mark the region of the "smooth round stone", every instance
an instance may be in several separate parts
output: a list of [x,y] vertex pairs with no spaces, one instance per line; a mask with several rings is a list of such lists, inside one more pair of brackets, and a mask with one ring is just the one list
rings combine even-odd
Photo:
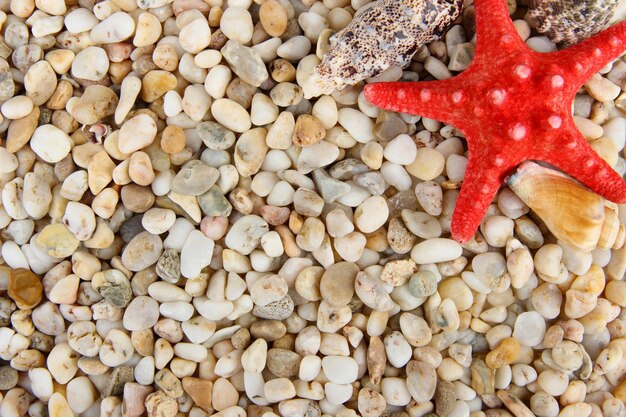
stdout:
[[412,295],[419,298],[426,297],[432,295],[436,292],[437,288],[437,277],[433,272],[426,270],[423,271],[419,271],[412,276],[408,283],[408,288]]
[[125,267],[133,271],[137,272],[147,268],[157,262],[163,249],[163,245],[159,236],[146,232],[141,232],[132,239],[127,245],[122,253],[122,261]]
[[369,117],[355,109],[346,107],[339,110],[338,115],[338,123],[347,130],[354,139],[361,143],[366,143],[376,138],[373,133],[374,123]]
[[265,31],[272,37],[279,37],[284,33],[288,23],[288,13],[284,6],[277,0],[269,0],[261,5],[259,12],[260,21]]
[[[269,76],[266,66],[261,57],[259,52],[254,49],[244,46],[240,43],[230,39],[221,50],[223,56],[237,76],[252,86],[257,87],[267,80]],[[221,22],[224,22],[223,17]]]
[[96,390],[87,376],[81,376],[74,379],[68,383],[67,388],[66,395],[69,406],[76,413],[81,413],[85,411],[95,402],[96,396]]
[[354,218],[355,225],[359,228],[359,230],[365,233],[372,233],[384,225],[388,218],[389,214],[389,209],[387,205],[387,202],[384,197],[378,196],[373,196],[366,199],[363,203],[359,205],[355,211]]
[[57,75],[47,61],[38,61],[29,68],[24,78],[24,87],[26,91],[26,95],[32,99],[34,105],[39,106],[46,102],[53,94],[57,86]]
[[463,249],[459,243],[451,239],[441,238],[434,238],[423,241],[417,244],[411,251],[411,258],[418,264],[425,264],[451,261],[461,256]]
[[90,46],[77,53],[72,63],[71,72],[73,77],[93,81],[99,81],[106,75],[109,69],[109,60],[105,50],[99,47],[94,46]]
[[258,216],[254,215],[248,215],[241,218],[234,223],[225,238],[225,243],[228,248],[235,250],[243,255],[249,255],[258,245],[263,235],[269,231],[269,226],[265,220]]
[[252,38],[254,28],[251,15],[249,11],[243,7],[231,6],[226,8],[220,20],[220,28],[225,36],[232,40],[239,42],[241,44],[247,44]]
[[234,101],[229,99],[218,99],[211,105],[211,112],[214,118],[221,124],[232,131],[240,133],[244,132],[250,129],[251,125],[251,121],[250,116],[246,110],[241,105]]
[[38,127],[35,131],[30,141],[30,147],[43,161],[50,163],[56,163],[64,159],[69,153],[72,146],[72,142],[68,135],[60,129],[50,124],[46,124]]
[[121,152],[129,154],[139,150],[151,144],[156,136],[157,132],[157,128],[156,124],[152,118],[146,114],[140,114],[125,122],[119,131],[119,148]]
[[116,12],[111,15],[98,24],[91,30],[90,35],[91,40],[95,43],[99,43],[104,44],[120,42],[125,40],[131,37],[135,30],[135,22],[129,14],[122,12]]
[[157,208],[153,208],[144,213],[142,220],[142,225],[146,231],[156,235],[164,233],[170,229],[176,220],[176,215],[173,210]]
[[47,359],[47,367],[55,381],[61,384],[67,384],[74,376],[78,369],[77,362],[79,357],[76,354],[67,343],[59,343],[54,346]]
[[280,275],[268,275],[258,279],[250,286],[249,291],[252,299],[254,303],[260,306],[264,306],[273,302],[278,301],[284,297],[287,293],[288,289],[286,281]]
[[327,378],[332,382],[339,384],[350,384],[356,380],[358,375],[358,364],[353,358],[341,356],[325,356],[322,360],[322,367]]
[[181,29],[179,36],[179,41],[182,48],[189,53],[196,54],[206,48],[210,44],[211,38],[211,30],[207,21],[203,18],[196,18]]
[[17,157],[13,154],[8,152],[4,147],[0,147],[0,174],[7,174],[13,172],[17,169],[19,165]]
[[2,104],[1,111],[4,116],[9,119],[18,119],[26,116],[32,111],[33,107],[33,102],[29,97],[25,96],[15,96]]
[[429,181],[441,175],[445,167],[445,157],[441,153],[434,149],[427,147],[423,147],[416,150],[414,161],[406,166],[406,170],[412,175],[424,181]]
[[159,303],[151,297],[145,296],[138,296],[131,301],[126,308],[123,318],[123,324],[125,329],[132,331],[144,330],[153,327],[159,319]]
[[192,160],[185,164],[174,178],[171,186],[173,191],[181,194],[197,196],[202,194],[209,190],[215,183],[219,176],[219,171],[199,160]]
[[215,150],[223,150],[231,148],[234,144],[236,139],[234,133],[215,122],[207,121],[198,124],[196,127],[196,132],[205,145],[210,149]]
[[49,225],[48,225],[39,233],[35,239],[36,245],[50,256],[58,258],[63,258],[72,255],[76,250],[80,244],[80,241],[75,237],[73,233],[68,230],[66,226],[61,223],[54,223]]
[[202,270],[204,268],[210,264],[215,244],[201,232],[197,230],[193,230],[189,235],[181,251],[181,274],[187,278],[194,278],[198,276]]
[[286,349],[278,348],[273,348],[268,351],[267,358],[267,367],[272,373],[278,377],[288,378],[297,375],[302,357],[296,353]]
[[289,39],[277,48],[277,55],[282,58],[291,61],[297,61],[305,57],[309,52],[311,48],[311,41],[305,36],[300,35]]
[[19,268],[11,270],[8,286],[8,295],[17,305],[19,309],[28,310],[33,308],[38,305],[42,298],[43,287],[40,278],[30,271],[26,269]]
[[389,142],[384,150],[384,157],[389,161],[397,164],[404,165],[410,164],[415,160],[417,153],[417,148],[410,135],[402,134]]
[[144,75],[142,82],[142,87],[140,93],[141,99],[149,103],[151,103],[157,100],[167,93],[175,88],[178,82],[176,76],[170,72],[162,70],[153,70]]
[[235,166],[240,176],[245,177],[249,177],[257,173],[260,169],[265,159],[268,148],[265,142],[267,131],[263,128],[256,128],[246,132],[240,136],[235,146],[234,157]]
[[332,265],[326,269],[321,278],[320,285],[320,292],[323,299],[332,306],[337,307],[341,307],[347,305],[354,295],[354,284],[356,276],[359,271],[358,265],[348,262],[341,262]]
[[539,313],[535,311],[530,311],[519,314],[517,317],[514,328],[513,335],[521,344],[528,347],[532,347],[542,342],[546,332],[546,325],[544,317]]

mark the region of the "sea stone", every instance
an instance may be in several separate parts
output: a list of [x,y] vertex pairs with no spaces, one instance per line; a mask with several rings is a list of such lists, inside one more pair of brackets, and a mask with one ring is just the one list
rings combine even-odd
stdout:
[[320,292],[323,299],[329,304],[334,307],[341,307],[347,305],[354,295],[354,287],[355,279],[359,269],[356,264],[348,262],[340,262],[329,266],[321,277],[320,286]]
[[54,223],[46,226],[44,228],[37,236],[35,240],[36,245],[50,256],[57,258],[64,258],[73,254],[79,246],[80,242],[67,228],[63,223]]
[[284,320],[288,318],[293,312],[294,308],[294,303],[292,298],[288,295],[287,295],[280,300],[272,302],[264,306],[255,305],[252,311],[253,315],[260,318],[272,320]]
[[217,123],[211,121],[207,121],[198,124],[196,127],[196,132],[200,138],[209,149],[216,150],[223,150],[231,148],[235,142],[235,137],[234,133]]
[[232,206],[220,188],[214,185],[205,193],[197,197],[198,199],[198,203],[204,214],[208,216],[218,216],[227,217],[231,214]]
[[10,67],[6,60],[0,58],[0,101],[3,102],[9,99],[14,96],[15,92],[15,85],[10,71]]
[[221,50],[223,56],[237,76],[253,86],[258,87],[269,77],[268,72],[259,52],[254,49],[245,46],[234,40],[229,40]]
[[394,286],[399,286],[405,284],[418,269],[417,264],[412,259],[409,258],[405,259],[393,260],[386,263],[381,274],[380,279],[384,282]]
[[267,354],[267,367],[276,377],[287,378],[294,376],[298,373],[300,363],[302,359],[300,355],[287,349],[277,348],[271,348]]
[[38,305],[42,298],[43,286],[39,277],[29,270],[21,268],[12,269],[8,287],[8,295],[16,304],[21,310],[28,310],[32,309]]
[[132,271],[137,272],[147,268],[157,262],[163,249],[163,245],[159,236],[150,234],[149,232],[142,232],[133,238],[128,244],[122,253],[122,261],[125,267],[126,267]]
[[171,186],[173,191],[180,194],[197,196],[202,194],[209,190],[215,183],[219,177],[219,171],[216,169],[199,160],[191,160],[185,164],[174,178]]
[[164,250],[159,259],[156,266],[156,271],[157,275],[166,281],[172,283],[177,283],[180,279],[180,259],[179,255],[177,251],[171,248],[168,248]]
[[234,223],[226,236],[225,241],[226,246],[244,255],[249,255],[259,244],[262,236],[269,231],[269,226],[265,220],[256,215],[248,215],[241,218]]

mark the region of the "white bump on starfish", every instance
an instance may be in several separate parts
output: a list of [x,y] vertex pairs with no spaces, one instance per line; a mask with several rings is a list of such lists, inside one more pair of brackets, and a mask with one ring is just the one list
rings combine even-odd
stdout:
[[564,86],[565,82],[564,78],[560,75],[552,75],[550,79],[550,83],[553,89],[560,89]]
[[509,34],[506,34],[502,36],[500,40],[503,45],[507,45],[511,44],[514,40],[513,36]]
[[455,91],[452,95],[452,101],[456,104],[458,104],[462,102],[464,98],[464,94],[463,91],[459,90],[457,91]]
[[526,137],[528,133],[528,129],[527,128],[524,124],[521,123],[517,123],[510,128],[508,133],[509,137],[515,141],[519,141],[524,139]]
[[479,107],[475,107],[473,111],[473,112],[476,117],[480,117],[484,115],[484,109],[483,109]]
[[520,79],[524,80],[530,78],[532,71],[530,67],[524,64],[520,64],[515,67],[514,72],[516,76]]
[[614,36],[609,40],[609,44],[614,47],[617,47],[621,45],[621,42],[619,38]]
[[556,129],[560,128],[562,124],[562,119],[560,116],[556,115],[553,115],[548,118],[548,123],[551,128]]
[[566,144],[566,147],[570,149],[574,149],[577,145],[577,142],[574,140],[570,141],[570,142]]
[[482,194],[486,194],[490,192],[490,187],[487,185],[482,185],[481,189],[480,187],[480,191]]
[[426,89],[425,89],[420,92],[420,99],[425,102],[430,100],[432,95],[430,90]]
[[501,156],[496,156],[494,159],[494,165],[498,167],[502,166],[504,163],[504,158],[500,157]]
[[599,58],[602,56],[602,50],[598,48],[594,49],[593,53],[594,57]]
[[590,168],[594,166],[595,165],[595,161],[593,159],[589,159],[585,162],[585,166],[588,168]]
[[506,93],[503,89],[497,88],[490,91],[489,94],[492,104],[496,105],[497,106],[501,106],[504,102],[506,98]]
[[580,74],[581,73],[584,71],[584,67],[581,63],[577,63],[574,66],[574,70],[575,68],[576,72]]
[[404,100],[406,97],[406,91],[403,89],[399,89],[396,91],[396,95],[399,100]]

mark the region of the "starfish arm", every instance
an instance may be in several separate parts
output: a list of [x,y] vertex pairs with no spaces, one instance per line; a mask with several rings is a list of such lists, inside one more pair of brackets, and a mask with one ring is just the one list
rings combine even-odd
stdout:
[[[540,159],[556,167],[576,179],[596,193],[609,200],[618,203],[626,203],[626,183],[621,176],[588,145],[586,141],[578,131],[569,134],[569,140],[570,146],[556,146],[544,155]],[[561,134],[561,138],[566,137],[568,133]]]
[[[523,40],[519,36],[511,19],[508,10],[506,0],[474,0],[475,13],[476,17],[476,30],[477,40],[475,58],[492,61],[494,55],[509,55],[512,49],[525,49]],[[500,48],[494,48],[495,45],[500,45]]]
[[443,80],[441,81],[411,82],[394,82],[370,84],[365,86],[365,96],[368,101],[377,106],[392,111],[417,115],[441,121],[452,125],[459,119],[454,112],[465,98],[461,92],[461,96],[455,96],[449,82]]
[[477,230],[488,208],[501,185],[503,173],[501,169],[492,164],[487,160],[477,157],[472,157],[470,150],[467,168],[455,209],[452,219],[451,228],[452,237],[461,243],[465,243],[471,239]]
[[601,32],[590,38],[559,52],[552,53],[555,57],[555,61],[560,63],[566,74],[567,81],[581,85],[597,72],[609,63],[624,53],[626,49],[626,22],[621,22]]

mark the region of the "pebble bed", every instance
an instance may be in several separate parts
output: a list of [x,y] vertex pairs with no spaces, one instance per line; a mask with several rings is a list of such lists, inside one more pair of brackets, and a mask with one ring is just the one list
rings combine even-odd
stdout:
[[[381,111],[363,99],[363,83],[324,96],[312,75],[333,33],[346,26],[366,0],[130,0],[0,0],[0,416],[5,417],[183,417],[358,417],[624,417],[626,388],[626,251],[622,224],[615,245],[582,253],[556,240],[542,222],[511,190],[503,186],[473,240],[464,246],[449,238],[450,221],[467,162],[462,135],[451,126],[419,117]],[[626,62],[620,58],[593,77],[577,95],[573,109],[578,128],[600,155],[623,175],[626,122]],[[391,68],[372,81],[445,79],[467,68],[473,54],[473,8],[468,0],[461,17],[442,39],[419,49],[408,69]],[[525,19],[525,2],[508,1],[519,35],[535,50],[545,52],[557,49],[547,38],[535,34]],[[626,223],[626,206],[619,206],[619,220]]]

